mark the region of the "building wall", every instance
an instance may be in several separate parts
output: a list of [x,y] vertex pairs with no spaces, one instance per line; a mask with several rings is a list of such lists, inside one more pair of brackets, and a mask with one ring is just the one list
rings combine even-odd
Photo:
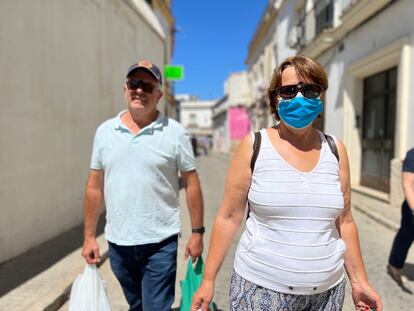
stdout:
[[[410,99],[410,93],[414,80],[414,23],[395,23],[395,19],[404,20],[409,20],[414,7],[414,1],[396,1],[358,27],[349,32],[345,37],[322,55],[319,60],[327,69],[329,77],[330,87],[327,94],[327,103],[325,107],[325,130],[343,139],[348,149],[351,166],[351,178],[354,195],[353,200],[355,204],[363,206],[369,205],[378,209],[382,206],[399,207],[402,201],[401,180],[401,162],[407,150],[414,146],[414,136],[411,131],[409,118],[414,114],[414,103]],[[362,109],[363,79],[396,66],[398,71],[397,86],[396,121],[394,144],[394,157],[391,161],[390,184],[390,192],[386,193],[360,185],[361,167],[361,151],[362,127],[356,123],[357,117],[362,117]]]
[[193,134],[208,135],[212,135],[212,108],[216,101],[184,101],[180,103],[180,114],[181,118],[180,123],[186,128]]
[[[212,124],[212,114],[211,109],[195,108],[187,108],[181,110],[181,122],[183,126],[188,128],[194,125],[194,124],[199,128],[211,128]],[[194,116],[195,118],[192,117]]]
[[[154,14],[157,18],[164,34],[165,38],[165,63],[170,64],[174,48],[175,32],[175,22],[171,7],[171,0],[154,0],[150,2]],[[178,120],[179,117],[177,113],[178,109],[177,104],[174,98],[173,89],[173,83],[169,81],[164,81],[163,86],[164,97],[163,99],[165,104],[163,108],[162,112],[172,118]]]
[[257,26],[256,31],[251,39],[249,47],[249,52],[246,61],[248,68],[248,81],[251,94],[248,107],[251,120],[251,126],[252,130],[257,131],[265,127],[273,126],[276,120],[271,116],[268,103],[267,92],[273,72],[280,60],[278,53],[279,49],[284,49],[285,41],[278,41],[284,36],[279,36],[279,30],[277,22],[278,10],[280,5],[276,0],[270,1]]
[[276,53],[275,58],[277,61],[276,66],[282,62],[288,57],[296,55],[296,51],[294,45],[296,39],[294,29],[295,25],[296,15],[297,14],[295,9],[296,1],[283,1],[279,9],[279,18],[276,19],[276,27],[277,31],[274,35],[276,38],[277,45],[276,46]]
[[236,72],[231,74],[228,79],[228,84],[227,91],[229,96],[228,101],[232,104],[240,104],[244,105],[247,103],[249,96],[249,86],[248,84],[247,73],[244,71],[240,72]]
[[227,110],[213,116],[213,152],[217,154],[218,153],[228,153],[230,150],[230,144],[228,127]]
[[126,107],[123,95],[123,85],[127,68],[140,58],[148,58],[161,67],[165,62],[165,52],[164,36],[156,19],[144,0],[81,0],[61,1],[5,0],[0,2],[0,67],[2,71],[0,78],[0,103],[2,112],[0,116],[0,203],[2,210],[0,221],[0,263],[11,258],[81,223],[83,194],[88,171],[93,138],[96,127],[106,119],[113,116]]
[[230,133],[230,139],[233,141],[239,142],[249,133],[250,129],[249,115],[246,107],[242,106],[235,106],[229,108],[228,113],[228,118]]

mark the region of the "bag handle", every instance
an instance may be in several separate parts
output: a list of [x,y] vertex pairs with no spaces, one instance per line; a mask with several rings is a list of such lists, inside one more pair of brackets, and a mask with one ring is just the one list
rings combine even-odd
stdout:
[[[260,131],[254,133],[254,134],[253,153],[250,166],[251,168],[251,172],[253,173],[255,165],[255,163],[259,154],[261,143],[261,135]],[[250,206],[248,202],[248,209],[247,213],[246,220],[249,218],[250,210]]]
[[337,147],[333,137],[330,135],[324,133],[324,135],[330,148],[332,153],[333,153],[336,158],[339,164],[339,155]]
[[254,133],[254,134],[253,153],[250,166],[251,168],[251,172],[253,173],[255,165],[255,163],[259,154],[261,143],[261,135],[260,131]]

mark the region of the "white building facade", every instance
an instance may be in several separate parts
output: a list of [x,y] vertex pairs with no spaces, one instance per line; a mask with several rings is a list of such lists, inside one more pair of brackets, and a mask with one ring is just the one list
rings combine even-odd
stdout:
[[[0,263],[10,259],[82,223],[83,217],[82,202],[88,172],[94,134],[99,124],[126,108],[123,89],[127,67],[140,59],[150,59],[161,68],[169,62],[172,51],[172,37],[166,34],[166,25],[174,25],[169,2],[152,1],[150,6],[145,0],[107,0],[85,1],[81,0],[59,1],[6,0],[0,2],[0,65],[2,72],[0,79],[0,149],[0,205],[2,209],[0,220]],[[167,95],[160,104],[160,110],[169,113],[169,103]],[[167,23],[162,23],[155,13],[154,8],[157,2],[159,15],[167,19]],[[163,93],[168,94],[168,85]]]
[[195,139],[197,143],[196,154],[202,154],[207,155],[212,146],[213,126],[213,117],[212,119],[213,107],[216,102],[214,101],[204,101],[178,95],[176,98],[179,100],[180,114],[180,122],[188,131],[192,137],[193,141]]

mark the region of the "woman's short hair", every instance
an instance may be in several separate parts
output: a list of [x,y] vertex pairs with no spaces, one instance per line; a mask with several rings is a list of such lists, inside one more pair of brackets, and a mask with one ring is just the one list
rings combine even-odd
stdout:
[[323,91],[326,91],[328,87],[328,80],[327,75],[323,67],[317,62],[311,58],[306,56],[300,55],[288,57],[275,69],[273,73],[271,82],[268,91],[268,96],[270,105],[271,113],[274,114],[277,120],[280,120],[277,109],[278,100],[276,94],[276,90],[282,86],[282,74],[285,69],[290,66],[294,67],[298,76],[307,81],[321,85],[323,87]]

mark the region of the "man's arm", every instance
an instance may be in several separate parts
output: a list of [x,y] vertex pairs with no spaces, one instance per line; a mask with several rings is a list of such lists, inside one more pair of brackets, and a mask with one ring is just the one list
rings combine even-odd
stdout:
[[91,170],[88,177],[84,200],[84,240],[82,254],[88,264],[94,264],[100,261],[99,245],[96,240],[96,232],[99,216],[103,207],[104,199],[103,189],[104,183],[104,175],[103,170]]
[[[204,211],[202,193],[200,184],[198,176],[196,170],[192,170],[187,172],[181,171],[181,175],[183,180],[184,186],[186,193],[186,199],[191,221],[192,228],[199,228],[203,227],[203,219]],[[192,234],[186,245],[185,257],[188,258],[189,255],[191,255],[193,263],[202,254],[203,248],[203,233],[192,233]]]
[[402,172],[402,177],[403,189],[405,197],[407,201],[408,205],[413,213],[414,213],[414,173],[410,172]]

